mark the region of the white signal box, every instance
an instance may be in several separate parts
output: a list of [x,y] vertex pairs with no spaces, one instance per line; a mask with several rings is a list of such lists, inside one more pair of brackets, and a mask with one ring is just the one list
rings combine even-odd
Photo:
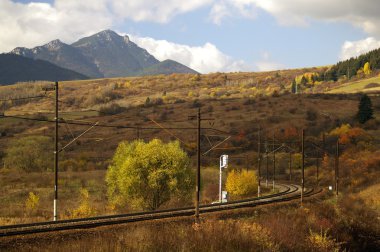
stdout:
[[222,191],[222,203],[226,203],[228,200],[227,199],[228,195],[227,191]]
[[[223,167],[225,170],[228,166],[228,155],[221,155],[220,158],[220,165],[219,182],[219,202],[221,203],[223,202],[222,193],[222,171]],[[227,203],[227,198],[226,201]]]
[[228,155],[221,155],[220,160],[220,168],[227,168],[228,166]]

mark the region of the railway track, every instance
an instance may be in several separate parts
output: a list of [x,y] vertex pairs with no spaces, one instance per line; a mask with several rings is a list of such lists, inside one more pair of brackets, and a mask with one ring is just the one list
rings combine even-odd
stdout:
[[[53,221],[14,225],[0,226],[0,237],[40,233],[65,230],[95,228],[96,227],[110,225],[148,220],[162,219],[183,216],[190,216],[195,214],[195,210],[194,207],[187,207],[183,208],[169,209],[164,210],[126,214],[113,215],[67,220]],[[200,208],[200,213],[204,213],[221,211],[246,207],[250,207],[280,202],[290,201],[295,199],[300,198],[300,186],[296,185],[292,185],[278,184],[277,187],[281,189],[281,192],[265,196],[242,200],[224,203],[201,205]],[[321,192],[323,190],[315,190],[311,188],[305,190],[304,197],[308,197]]]

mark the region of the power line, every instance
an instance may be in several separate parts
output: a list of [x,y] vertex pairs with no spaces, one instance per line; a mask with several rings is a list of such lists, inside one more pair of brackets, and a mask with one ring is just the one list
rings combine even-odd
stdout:
[[[94,127],[108,128],[129,129],[150,130],[162,130],[161,128],[157,127],[144,127],[134,126],[116,125],[102,124],[98,124]],[[11,118],[23,120],[28,120],[33,121],[44,122],[55,123],[55,120],[42,119],[25,117],[16,116],[4,115],[0,115],[0,119],[3,118]],[[59,123],[64,123],[71,125],[86,126],[91,126],[95,123],[91,123],[77,122],[74,120],[65,120],[65,122],[61,119],[59,119]],[[194,130],[198,128],[194,127],[167,127],[164,129],[173,130]],[[212,130],[216,132],[220,132],[224,133],[226,132],[213,128],[202,128],[202,130]]]
[[32,96],[28,97],[14,98],[4,99],[0,99],[0,101],[10,101],[25,100],[30,99],[43,98],[48,96],[44,95],[40,95],[38,96]]

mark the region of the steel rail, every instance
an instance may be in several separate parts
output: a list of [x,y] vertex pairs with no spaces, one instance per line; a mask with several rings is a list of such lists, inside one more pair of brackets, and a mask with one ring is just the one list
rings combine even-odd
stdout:
[[[143,214],[161,213],[179,210],[186,210],[194,208],[192,207],[183,207],[181,208],[177,208],[160,210],[152,211],[140,212],[124,214],[110,215],[100,216],[85,218],[69,219],[65,220],[51,221],[31,223],[0,226],[0,230],[7,229],[22,228],[38,226],[47,225],[51,225],[71,223],[79,222],[84,221],[93,221],[97,220],[117,218],[130,217]],[[265,196],[248,199],[223,203],[210,204],[202,205],[202,207],[212,206],[216,206],[222,204],[228,204],[251,201],[253,200],[257,200],[269,198],[279,196],[290,192],[291,188],[287,185],[279,184],[278,185],[287,188],[283,191],[275,194],[265,195]],[[293,189],[292,192],[297,191]]]
[[[193,207],[187,207],[185,208],[171,209],[156,211],[127,214],[104,216],[69,220],[45,222],[25,224],[2,226],[0,232],[0,237],[19,235],[66,230],[92,228],[102,226],[147,220],[162,219],[173,217],[186,216],[194,215],[195,211]],[[286,189],[285,191],[275,194],[243,200],[225,203],[201,205],[200,210],[201,213],[213,212],[231,209],[269,204],[277,202],[288,201],[299,198],[301,195],[295,194],[299,190],[299,186],[289,185],[280,185]],[[304,193],[305,196],[310,196],[315,194],[313,189],[312,189]]]

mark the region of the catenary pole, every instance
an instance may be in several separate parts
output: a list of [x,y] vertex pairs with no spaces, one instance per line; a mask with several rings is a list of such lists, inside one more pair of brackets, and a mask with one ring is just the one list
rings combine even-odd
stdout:
[[305,132],[303,128],[302,131],[301,142],[302,154],[302,172],[301,189],[301,207],[303,203],[304,186],[304,159],[305,155],[304,142],[304,136]]
[[200,155],[201,151],[200,148],[201,122],[201,115],[200,108],[198,108],[197,123],[198,124],[197,127],[198,127],[197,132],[197,159],[196,186],[196,209],[195,216],[198,220],[199,216],[199,210],[200,192],[200,170],[201,160]]
[[276,162],[275,157],[276,159],[275,154],[275,134],[273,131],[273,192],[275,189],[275,170],[276,164],[275,160]]
[[260,197],[261,191],[261,151],[260,146],[261,148],[261,142],[260,142],[261,140],[260,127],[259,125],[258,134],[258,197]]
[[54,191],[54,204],[53,211],[54,216],[53,217],[55,222],[57,220],[57,216],[58,208],[57,204],[58,198],[58,140],[59,142],[58,135],[58,130],[59,124],[58,126],[59,121],[58,114],[58,97],[59,93],[58,86],[59,88],[58,82],[55,82],[55,139],[54,137],[55,141],[54,162],[54,169],[55,175],[54,184],[55,182]]
[[289,181],[292,181],[292,154],[293,153],[289,152]]
[[336,196],[338,196],[339,192],[339,151],[340,153],[339,146],[340,148],[339,143],[339,138],[336,143],[336,151],[335,168],[335,182]]

